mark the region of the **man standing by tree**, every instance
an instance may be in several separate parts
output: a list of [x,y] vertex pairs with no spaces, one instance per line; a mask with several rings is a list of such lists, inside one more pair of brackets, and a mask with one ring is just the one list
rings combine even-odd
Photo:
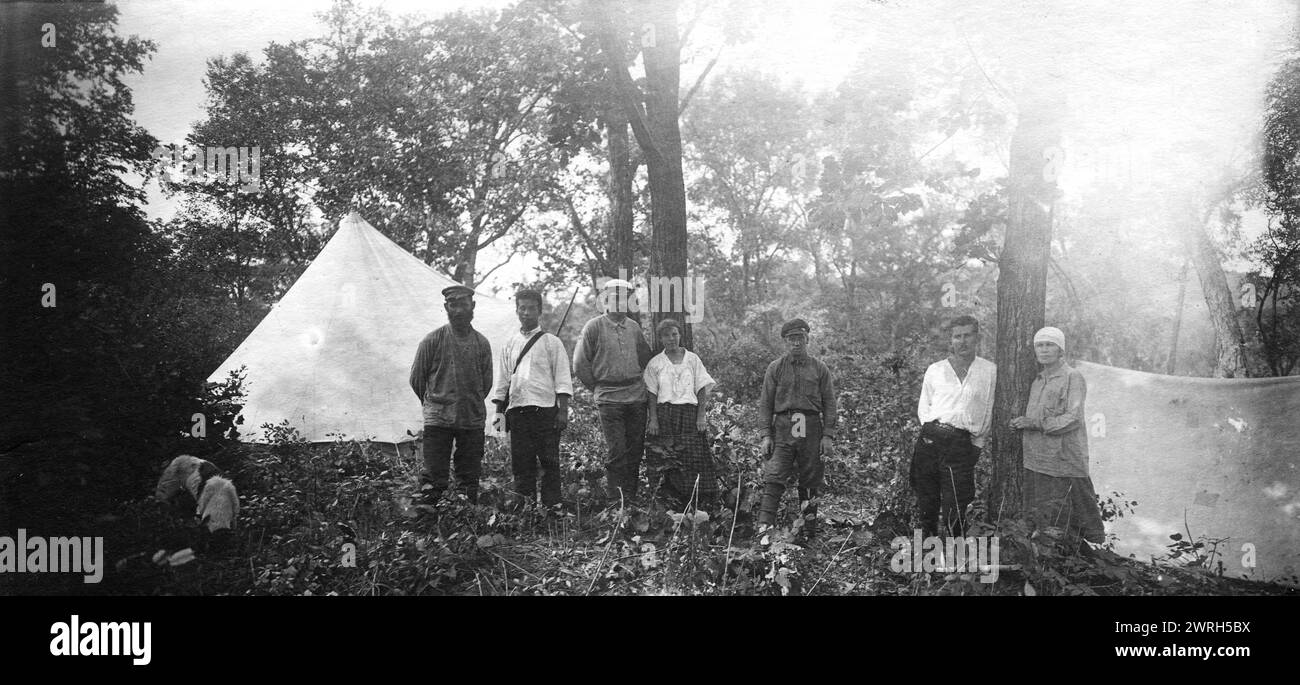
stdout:
[[910,472],[911,486],[916,495],[922,531],[926,538],[939,533],[939,513],[942,508],[945,535],[963,537],[965,529],[964,511],[974,496],[974,468],[991,427],[996,370],[995,364],[977,355],[981,339],[978,321],[969,315],[953,318],[947,326],[950,334],[950,354],[947,359],[930,364],[925,373],[917,412],[922,428],[915,446]]
[[491,348],[486,338],[471,326],[474,311],[473,290],[463,285],[453,285],[442,290],[449,323],[429,333],[420,343],[410,373],[410,385],[423,404],[423,450],[425,470],[421,477],[421,496],[428,504],[442,494],[448,482],[453,446],[457,487],[471,503],[476,503],[484,446],[486,418],[485,400],[492,387],[493,370]]
[[789,352],[770,364],[765,375],[759,409],[759,418],[764,430],[761,446],[764,463],[764,491],[760,506],[759,534],[774,526],[777,509],[791,477],[796,475],[804,535],[811,539],[816,535],[818,494],[823,485],[824,467],[822,456],[831,453],[833,433],[837,424],[837,404],[831,371],[823,362],[806,354],[810,327],[801,319],[794,319],[782,325],[781,334]]
[[539,465],[542,505],[551,509],[561,504],[561,485],[559,455],[560,434],[568,424],[568,403],[572,393],[569,358],[563,343],[559,338],[540,329],[539,321],[543,306],[542,294],[535,290],[521,290],[516,293],[516,313],[521,325],[519,334],[511,336],[498,356],[499,379],[492,395],[498,413],[493,423],[502,422],[510,437],[511,461],[517,507],[533,502],[536,496]]
[[638,323],[627,316],[628,295],[633,291],[633,285],[622,279],[611,279],[604,286],[601,298],[605,313],[590,320],[584,325],[575,348],[573,360],[574,371],[583,384],[593,392],[608,450],[606,462],[606,490],[608,498],[634,499],[637,490],[647,416],[645,389],[642,374],[652,354]]

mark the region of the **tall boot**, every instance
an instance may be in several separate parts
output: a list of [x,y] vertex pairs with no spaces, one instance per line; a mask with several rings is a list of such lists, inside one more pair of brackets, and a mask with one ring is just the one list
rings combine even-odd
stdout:
[[803,520],[803,534],[810,540],[815,539],[817,534],[818,520],[818,490],[809,488],[799,488],[800,508],[800,514]]
[[759,522],[761,524],[774,525],[776,513],[785,490],[785,484],[769,482],[764,484],[764,491],[760,505]]

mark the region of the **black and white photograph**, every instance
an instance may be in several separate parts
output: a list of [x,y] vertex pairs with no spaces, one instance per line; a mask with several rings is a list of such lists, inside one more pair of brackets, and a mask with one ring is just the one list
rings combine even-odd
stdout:
[[[74,598],[194,596],[425,597],[760,597],[769,606],[797,596],[1294,597],[1300,583],[1300,4],[1293,0],[1100,2],[1000,0],[232,0],[220,2],[0,2],[0,198],[3,349],[0,353],[0,595]],[[1231,634],[1194,647],[1198,624],[1150,613],[1099,637],[1192,658],[1237,656]],[[68,615],[41,637],[56,655],[108,653],[108,625]],[[1251,632],[1237,621],[1207,616],[1220,633]],[[997,600],[997,612],[1045,600]],[[121,657],[151,658],[126,638]]]

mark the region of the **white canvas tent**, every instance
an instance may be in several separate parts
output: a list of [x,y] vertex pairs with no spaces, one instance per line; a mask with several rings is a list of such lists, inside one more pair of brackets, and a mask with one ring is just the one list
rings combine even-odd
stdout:
[[[422,428],[421,404],[408,384],[409,372],[418,344],[427,333],[447,322],[441,290],[454,283],[388,239],[354,212],[339,222],[339,229],[297,281],[236,350],[207,380],[223,382],[231,371],[246,365],[244,420],[240,428],[242,441],[265,442],[261,424],[287,421],[306,439],[314,442],[353,439],[390,443],[407,441]],[[518,326],[512,303],[481,293],[477,294],[473,326],[487,338],[495,351]]]

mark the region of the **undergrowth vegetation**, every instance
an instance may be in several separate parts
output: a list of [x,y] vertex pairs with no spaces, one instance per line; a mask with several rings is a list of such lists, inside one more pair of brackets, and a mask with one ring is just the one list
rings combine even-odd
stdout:
[[[105,591],[130,594],[365,595],[966,595],[1089,595],[1286,593],[1285,587],[1220,577],[1197,544],[1175,539],[1169,557],[1150,564],[1120,557],[1104,548],[1082,550],[1059,529],[1029,530],[1019,521],[996,521],[975,500],[970,535],[997,535],[1001,544],[996,583],[976,569],[896,570],[897,540],[913,536],[907,462],[916,429],[909,420],[923,367],[904,359],[835,357],[826,357],[841,377],[842,427],[835,454],[828,459],[820,535],[812,544],[800,537],[793,493],[786,494],[775,531],[756,537],[754,524],[762,481],[754,407],[722,396],[709,413],[722,495],[713,508],[676,511],[642,501],[640,507],[605,499],[601,486],[603,442],[589,394],[578,393],[561,446],[565,507],[562,513],[510,508],[509,454],[504,443],[488,438],[478,504],[453,496],[430,506],[415,503],[421,459],[410,444],[398,447],[359,442],[306,443],[287,425],[272,428],[268,445],[230,444],[209,457],[238,484],[242,508],[237,529],[217,537],[200,534],[193,522],[177,521],[146,497],[127,504],[116,527]],[[1134,505],[1115,492],[1101,502],[1106,519],[1130,512]],[[171,555],[188,547],[196,552],[193,561]]]

